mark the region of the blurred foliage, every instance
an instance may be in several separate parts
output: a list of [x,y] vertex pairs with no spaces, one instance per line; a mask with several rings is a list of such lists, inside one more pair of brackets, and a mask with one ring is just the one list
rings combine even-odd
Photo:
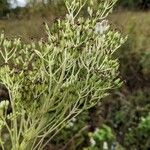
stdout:
[[[150,44],[149,42],[150,38],[149,37],[150,32],[149,27],[150,20],[148,19],[149,13],[139,13],[136,15],[130,12],[127,12],[122,15],[116,14],[112,17],[113,21],[117,24],[121,24],[123,29],[122,30],[129,35],[128,40],[121,48],[119,53],[115,54],[119,57],[120,63],[120,75],[124,81],[124,85],[119,91],[113,92],[111,96],[106,99],[102,105],[102,106],[97,108],[97,112],[102,108],[108,111],[103,115],[104,117],[105,123],[111,127],[114,131],[116,135],[117,140],[125,149],[130,150],[148,150],[150,145],[149,119],[150,101],[150,87],[149,61]],[[142,18],[147,15],[147,19]]]
[[[37,0],[33,0],[27,1],[27,3],[26,7],[23,8],[18,6],[16,8],[12,8],[9,0],[0,0],[0,17],[12,18],[13,17],[18,18],[27,17],[31,17],[37,14],[41,14],[42,17],[48,16],[50,12],[51,13],[60,14],[59,12],[61,12],[61,13],[66,11],[65,7],[64,2],[63,0]],[[150,1],[148,0],[118,0],[118,3],[116,9],[120,8],[123,9],[142,10],[146,10],[150,9]],[[96,0],[92,1],[95,2],[95,7],[97,6],[96,2],[97,3],[101,2],[101,0]]]
[[0,17],[8,15],[6,14],[9,13],[9,4],[7,0],[0,0]]
[[120,5],[125,8],[131,8],[129,9],[133,8],[131,9],[138,9],[136,8],[141,9],[145,9],[143,10],[148,9],[150,8],[150,1],[148,0],[119,0],[119,5]]

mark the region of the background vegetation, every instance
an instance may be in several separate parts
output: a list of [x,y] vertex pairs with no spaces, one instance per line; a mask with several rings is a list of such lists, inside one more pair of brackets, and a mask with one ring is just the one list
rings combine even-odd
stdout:
[[[77,118],[72,120],[68,127],[61,131],[61,133],[57,135],[55,139],[48,144],[47,149],[65,150],[83,149],[90,150],[109,149],[113,150],[114,148],[119,150],[123,149],[128,150],[148,150],[150,147],[150,78],[150,11],[149,13],[150,4],[149,0],[120,0],[117,5],[114,13],[110,17],[112,25],[120,30],[124,35],[128,34],[128,40],[120,49],[116,56],[119,57],[120,65],[120,76],[124,82],[121,88],[116,91],[112,91],[111,95],[103,100],[99,105],[89,111],[85,112]],[[0,15],[2,19],[0,21],[0,30],[5,30],[6,34],[8,38],[13,38],[14,36],[18,36],[22,37],[24,41],[29,42],[32,40],[36,40],[46,36],[43,29],[43,23],[47,22],[50,26],[58,17],[63,19],[63,15],[65,10],[63,2],[53,3],[46,5],[37,4],[33,3],[32,7],[28,5],[26,8],[21,8],[11,9],[9,3],[6,1],[0,0]]]

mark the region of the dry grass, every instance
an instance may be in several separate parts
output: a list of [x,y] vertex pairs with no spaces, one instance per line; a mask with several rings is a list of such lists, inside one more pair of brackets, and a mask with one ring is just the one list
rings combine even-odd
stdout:
[[132,49],[134,49],[136,51],[150,50],[150,12],[133,12],[127,11],[125,12],[118,12],[111,15],[111,19],[112,19],[114,24],[122,30],[122,32],[129,35],[129,37],[131,37],[133,41],[132,44]]
[[33,17],[29,19],[26,18],[18,20],[19,19],[15,19],[11,20],[12,19],[4,20],[0,20],[0,31],[4,30],[6,34],[7,37],[12,38],[15,36],[16,37],[21,37],[24,41],[29,42],[32,38],[33,40],[35,39],[39,39],[43,37],[44,37],[45,33],[44,28],[44,22],[52,22],[53,18],[51,17],[50,17],[46,19],[46,18],[39,17],[35,16],[37,17]]
[[[150,12],[139,12],[121,11],[123,12],[119,12],[113,13],[110,17],[110,18],[112,21],[112,22],[115,27],[120,29],[124,34],[129,34],[134,40],[133,47],[135,50],[139,50],[143,49],[146,50],[150,49]],[[45,36],[45,34],[43,22],[47,22],[49,23],[53,22],[54,18],[55,18],[54,15],[48,15],[51,17],[44,17],[44,18],[39,15],[34,15],[33,17],[21,19],[16,19],[10,20],[12,19],[4,20],[0,20],[0,31],[4,30],[7,36],[13,38],[14,36],[18,36],[23,38],[24,41],[30,42],[32,38],[33,39],[39,39]]]

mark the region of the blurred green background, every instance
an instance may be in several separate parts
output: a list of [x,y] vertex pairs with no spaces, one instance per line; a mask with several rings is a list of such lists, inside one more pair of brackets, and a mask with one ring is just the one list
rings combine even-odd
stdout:
[[[47,145],[47,150],[126,150],[150,150],[150,0],[119,0],[115,8],[113,13],[109,16],[110,24],[124,35],[128,35],[128,40],[118,51],[115,55],[119,58],[120,64],[120,77],[123,81],[123,85],[120,89],[112,91],[110,96],[106,97],[99,105],[86,112],[82,113],[78,118],[74,118],[71,123],[56,136],[54,140]],[[39,1],[35,0],[28,2],[24,7],[16,5],[18,1],[0,0],[0,32],[5,31],[7,37],[11,39],[15,37],[21,37],[23,41],[28,43],[33,40],[38,40],[42,38],[46,38],[46,34],[44,28],[44,22],[48,23],[50,25],[58,18],[63,18],[66,11],[63,0],[59,0],[55,1],[49,0],[46,2],[43,0]]]

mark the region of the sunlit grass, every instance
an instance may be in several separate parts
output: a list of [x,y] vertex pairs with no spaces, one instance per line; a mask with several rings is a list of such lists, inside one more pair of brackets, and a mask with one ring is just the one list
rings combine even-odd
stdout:
[[143,51],[150,50],[150,16],[150,12],[133,12],[127,11],[125,12],[118,12],[111,15],[111,18],[113,22],[116,26],[120,28],[120,29],[124,34],[128,34],[129,37],[132,37],[132,40],[135,42],[132,42],[132,49],[134,49],[134,51]]
[[[118,30],[118,27],[123,34],[127,34],[133,38],[134,38],[133,48],[136,50],[146,50],[150,49],[150,12],[137,12],[125,11],[122,11],[114,13],[109,17],[111,17],[112,23]],[[47,13],[46,17],[42,17],[39,15],[35,15],[28,18],[16,19],[12,19],[0,20],[0,31],[4,30],[7,36],[11,38],[16,37],[21,37],[24,41],[29,42],[32,40],[34,40],[42,38],[45,36],[44,26],[44,22],[46,22],[50,24],[53,22],[56,17],[57,16],[51,15],[50,16],[51,13],[47,11]],[[60,15],[61,17],[61,12]]]

